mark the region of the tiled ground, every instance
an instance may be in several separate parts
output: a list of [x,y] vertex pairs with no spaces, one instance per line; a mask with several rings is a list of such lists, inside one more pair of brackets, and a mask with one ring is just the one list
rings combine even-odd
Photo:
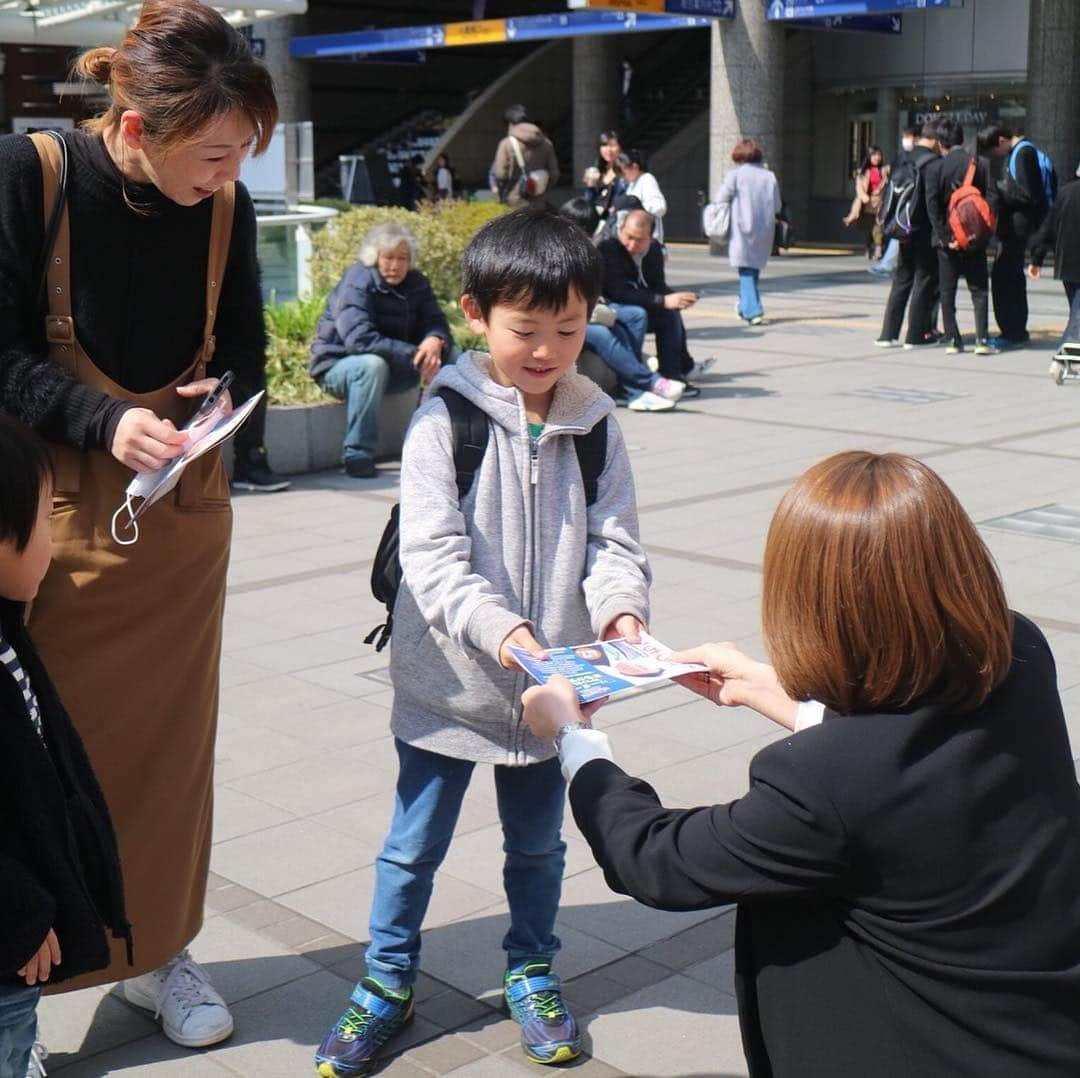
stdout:
[[[193,947],[233,1006],[238,1033],[211,1052],[186,1052],[164,1041],[148,1017],[105,990],[49,998],[42,1007],[42,1032],[52,1051],[50,1071],[75,1076],[294,1076],[311,1074],[311,1052],[360,972],[374,856],[388,822],[395,761],[388,728],[386,660],[361,643],[380,613],[366,586],[370,560],[397,488],[394,467],[362,484],[332,473],[301,478],[287,495],[238,498],[225,640],[213,871],[205,928]],[[874,349],[886,287],[868,277],[859,258],[805,255],[775,261],[763,281],[770,325],[746,330],[732,315],[736,287],[726,263],[682,247],[671,258],[672,281],[709,292],[687,318],[694,353],[721,357],[700,398],[669,415],[619,414],[635,464],[643,530],[655,572],[653,632],[675,645],[727,637],[757,651],[760,564],[765,528],[781,492],[811,461],[848,446],[903,450],[926,458],[955,486],[1000,562],[1013,605],[1038,619],[1051,638],[1075,745],[1080,739],[1080,546],[1046,532],[1003,530],[999,519],[1054,504],[1080,511],[1080,386],[1056,387],[1045,374],[1047,351],[1064,322],[1065,299],[1049,280],[1032,287],[1033,348],[988,359]],[[732,911],[671,916],[610,894],[571,822],[559,969],[588,1034],[589,1056],[572,1069],[583,1076],[745,1075],[732,992]],[[496,1008],[506,907],[501,894],[498,828],[490,776],[479,768],[446,866],[439,875],[425,937],[418,1019],[381,1075],[493,1078],[536,1072],[518,1053],[516,1029]],[[647,776],[669,803],[686,805],[731,799],[744,791],[748,759],[778,731],[749,712],[720,713],[676,687],[664,687],[608,707],[599,715],[627,769]]]

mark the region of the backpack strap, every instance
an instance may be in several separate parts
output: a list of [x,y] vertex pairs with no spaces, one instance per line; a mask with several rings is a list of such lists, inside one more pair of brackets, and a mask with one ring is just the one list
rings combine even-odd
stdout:
[[1008,172],[1013,180],[1017,180],[1016,169],[1016,159],[1021,148],[1025,146],[1030,146],[1034,149],[1034,145],[1028,138],[1021,138],[1010,152],[1007,165]]
[[975,177],[977,161],[973,155],[970,159],[969,163],[962,186],[968,187],[972,185]]
[[574,436],[574,442],[583,481],[587,506],[594,505],[598,495],[598,481],[606,462],[607,436],[607,416],[604,416],[587,434]]
[[489,436],[488,418],[481,409],[458,392],[446,386],[436,391],[435,395],[442,399],[450,416],[453,434],[454,462],[459,499],[463,499],[471,488],[475,474],[479,468],[486,450]]

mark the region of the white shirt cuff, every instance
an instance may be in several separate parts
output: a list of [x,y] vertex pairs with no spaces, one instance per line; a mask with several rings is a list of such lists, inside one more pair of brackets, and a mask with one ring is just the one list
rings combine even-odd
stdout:
[[825,705],[817,700],[799,701],[795,722],[794,731],[797,732],[819,724],[823,721]]
[[563,774],[569,784],[581,766],[593,759],[604,759],[615,762],[608,737],[603,731],[587,728],[570,730],[563,737],[560,744],[560,759]]

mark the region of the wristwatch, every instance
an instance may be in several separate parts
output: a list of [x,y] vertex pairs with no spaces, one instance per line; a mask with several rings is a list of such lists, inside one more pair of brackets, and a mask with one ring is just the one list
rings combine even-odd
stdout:
[[563,725],[558,732],[554,740],[554,746],[556,751],[561,757],[562,751],[562,742],[567,733],[578,730],[592,729],[588,723],[577,721],[572,721]]

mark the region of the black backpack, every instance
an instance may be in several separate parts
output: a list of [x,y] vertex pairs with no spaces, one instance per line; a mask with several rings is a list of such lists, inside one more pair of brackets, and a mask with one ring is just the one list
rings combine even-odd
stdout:
[[923,167],[935,158],[929,155],[917,164],[909,158],[897,162],[894,166],[884,193],[882,204],[877,220],[886,239],[908,240],[925,226],[925,207],[923,191]]
[[[453,453],[459,501],[467,495],[485,454],[489,436],[488,417],[480,408],[455,390],[443,387],[435,392],[443,400],[451,420],[453,435]],[[399,518],[400,502],[392,509],[377,549],[371,575],[372,595],[386,606],[386,620],[371,631],[365,638],[365,643],[374,644],[377,652],[383,650],[390,638],[393,628],[393,612],[402,576],[399,555]],[[587,505],[591,506],[597,499],[598,481],[606,463],[607,421],[606,415],[587,434],[574,436],[574,443],[581,471]]]

